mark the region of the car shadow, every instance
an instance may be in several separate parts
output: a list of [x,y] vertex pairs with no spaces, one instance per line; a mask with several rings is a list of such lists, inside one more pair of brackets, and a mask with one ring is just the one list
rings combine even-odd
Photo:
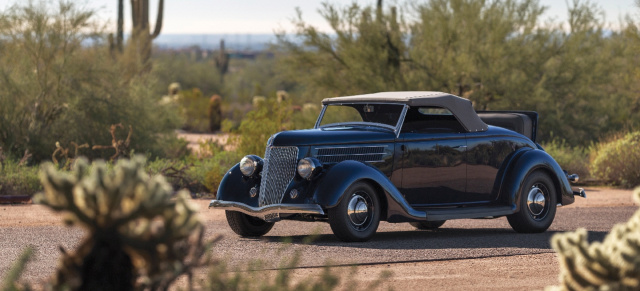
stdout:
[[[444,228],[435,230],[397,231],[379,232],[370,240],[366,242],[343,242],[332,234],[290,236],[284,237],[266,236],[261,239],[271,243],[290,243],[295,245],[340,246],[356,248],[396,250],[411,249],[459,249],[482,248],[516,248],[539,249],[551,249],[550,240],[553,235],[565,231],[549,231],[541,233],[529,234],[517,233],[509,229],[494,228],[474,229],[452,228]],[[589,231],[588,242],[602,241],[608,232],[602,231]]]

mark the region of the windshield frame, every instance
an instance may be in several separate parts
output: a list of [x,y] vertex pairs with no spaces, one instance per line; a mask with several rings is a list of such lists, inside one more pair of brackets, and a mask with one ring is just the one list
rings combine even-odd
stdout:
[[[408,109],[409,105],[400,103],[378,102],[345,102],[343,103],[335,103],[327,104],[323,105],[322,109],[315,124],[314,129],[320,129],[329,127],[344,126],[348,126],[350,125],[362,127],[363,126],[371,126],[385,128],[393,131],[397,138],[398,137]],[[402,105],[403,107],[398,120],[395,126],[380,123],[370,122],[348,122],[332,123],[321,126],[320,125],[325,113],[328,106],[339,106],[350,105],[353,104],[366,104],[389,105]]]

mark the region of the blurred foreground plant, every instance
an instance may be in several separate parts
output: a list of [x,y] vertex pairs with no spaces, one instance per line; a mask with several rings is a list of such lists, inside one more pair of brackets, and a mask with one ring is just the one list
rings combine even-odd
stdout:
[[66,213],[65,222],[71,225],[81,225],[89,231],[74,254],[65,252],[53,283],[55,288],[67,288],[75,290],[98,290],[165,289],[180,276],[186,274],[190,277],[193,268],[202,265],[208,245],[203,242],[204,226],[199,219],[186,191],[181,191],[172,199],[173,190],[162,176],[149,177],[144,170],[145,159],[137,156],[130,160],[120,160],[111,172],[103,162],[94,162],[90,167],[84,159],[78,159],[70,173],[57,171],[53,165],[45,163],[40,174],[44,192],[37,195],[35,200],[55,210]]
[[[560,277],[561,285],[548,288],[546,290],[640,290],[640,209],[626,223],[615,225],[612,230],[606,237],[603,242],[596,242],[589,244],[587,240],[587,231],[583,229],[563,234],[557,234],[552,237],[551,244],[558,254],[560,265]],[[635,202],[640,204],[640,188],[636,188],[634,195]]]

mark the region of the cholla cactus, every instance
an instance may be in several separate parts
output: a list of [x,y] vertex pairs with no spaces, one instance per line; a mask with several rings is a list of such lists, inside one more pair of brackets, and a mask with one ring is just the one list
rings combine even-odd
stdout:
[[[555,235],[550,242],[558,254],[561,269],[560,274],[561,286],[551,287],[547,290],[640,290],[640,209],[626,223],[616,225],[606,237],[602,243],[596,242],[589,245],[587,241],[587,231],[581,228],[575,232]],[[640,187],[634,191],[634,200],[640,204]]]
[[144,170],[144,157],[136,156],[132,160],[120,160],[113,171],[109,171],[103,162],[94,162],[90,167],[83,158],[77,160],[71,173],[58,172],[52,164],[44,165],[40,174],[45,193],[39,193],[35,200],[55,210],[66,213],[65,222],[72,225],[81,225],[89,232],[74,254],[65,252],[54,281],[55,287],[85,290],[130,290],[134,288],[153,289],[165,289],[181,274],[190,274],[192,269],[200,264],[208,246],[203,243],[204,226],[199,219],[186,191],[180,192],[172,199],[173,190],[162,176],[149,177]]

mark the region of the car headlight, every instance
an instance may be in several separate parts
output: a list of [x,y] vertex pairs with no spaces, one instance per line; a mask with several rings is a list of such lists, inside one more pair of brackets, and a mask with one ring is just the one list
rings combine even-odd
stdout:
[[248,155],[244,157],[243,157],[239,164],[242,174],[248,177],[252,176],[257,173],[260,169],[262,164],[262,159],[254,155]]
[[298,164],[297,169],[298,174],[303,178],[308,180],[310,179],[316,174],[320,171],[322,165],[319,161],[313,158],[312,158],[306,157],[308,158],[301,159]]

